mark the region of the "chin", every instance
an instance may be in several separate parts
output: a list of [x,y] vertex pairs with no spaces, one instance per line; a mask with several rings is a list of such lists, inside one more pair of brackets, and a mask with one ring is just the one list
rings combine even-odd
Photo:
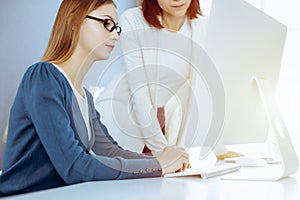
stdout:
[[97,59],[95,60],[99,61],[104,60],[108,60],[110,56],[103,56]]
[[104,60],[106,60],[110,58],[111,54],[109,52],[109,54],[104,56],[103,59]]
[[98,55],[96,60],[100,61],[101,60],[106,60],[110,58],[111,54],[109,53],[106,54]]
[[181,10],[174,12],[173,15],[179,17],[181,17],[186,16],[187,12],[187,10]]

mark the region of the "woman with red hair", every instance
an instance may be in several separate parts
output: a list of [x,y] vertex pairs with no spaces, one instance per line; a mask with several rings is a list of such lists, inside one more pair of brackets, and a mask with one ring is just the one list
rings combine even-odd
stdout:
[[140,133],[132,138],[142,137],[141,142],[135,144],[134,149],[145,153],[150,152],[155,155],[159,155],[166,146],[175,145],[187,147],[185,140],[188,132],[192,136],[196,132],[198,120],[197,111],[192,118],[190,109],[196,109],[195,94],[196,82],[193,77],[196,72],[192,66],[195,62],[196,54],[201,48],[204,38],[204,29],[205,19],[200,8],[199,0],[142,0],[139,7],[129,9],[122,14],[120,22],[123,28],[124,34],[121,40],[124,62],[127,70],[126,75],[129,85],[131,108],[129,109],[132,113],[132,118],[137,120],[133,123],[139,127]]

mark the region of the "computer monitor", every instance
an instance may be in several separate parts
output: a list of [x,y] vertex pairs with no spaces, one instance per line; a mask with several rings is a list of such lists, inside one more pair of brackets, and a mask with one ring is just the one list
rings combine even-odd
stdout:
[[269,123],[266,110],[261,97],[255,78],[266,80],[269,86],[268,96],[275,99],[276,91],[287,30],[286,26],[282,24],[243,0],[213,0],[206,33],[205,46],[205,50],[214,63],[222,79],[225,93],[225,117],[222,134],[217,144],[229,145],[233,144],[256,143],[266,141],[269,130]]

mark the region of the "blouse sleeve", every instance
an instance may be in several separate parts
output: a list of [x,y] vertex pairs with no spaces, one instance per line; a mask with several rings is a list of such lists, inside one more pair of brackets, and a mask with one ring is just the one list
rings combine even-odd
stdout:
[[41,64],[36,66],[25,75],[23,87],[24,93],[24,105],[28,113],[29,118],[32,120],[39,138],[49,158],[57,172],[67,184],[97,180],[121,179],[132,178],[161,176],[161,171],[157,170],[146,173],[137,173],[139,170],[151,167],[157,169],[161,167],[156,159],[127,159],[120,156],[111,157],[99,156],[94,156],[88,153],[79,145],[79,141],[75,138],[75,134],[71,126],[71,122],[70,117],[66,109],[66,101],[65,94],[69,92],[65,86],[67,83],[59,73],[45,64]]
[[[121,44],[123,55],[123,61],[126,71],[126,75],[131,93],[132,109],[134,115],[133,119],[136,119],[148,148],[156,155],[163,150],[163,149],[167,144],[166,138],[163,136],[157,116],[157,111],[155,107],[155,99],[152,90],[156,87],[152,87],[148,84],[155,83],[154,76],[155,79],[155,59],[156,51],[152,48],[147,48],[144,44],[152,46],[154,44],[147,44],[147,37],[153,37],[149,27],[143,27],[142,22],[143,18],[142,14],[136,15],[129,10],[121,16],[120,22],[124,31],[121,38]],[[145,56],[149,59],[154,58],[150,61],[151,65],[145,66]],[[145,51],[147,55],[143,55]]]

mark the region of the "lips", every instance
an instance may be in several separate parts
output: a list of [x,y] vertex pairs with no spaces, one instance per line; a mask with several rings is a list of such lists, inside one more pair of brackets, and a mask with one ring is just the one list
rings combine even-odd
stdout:
[[106,46],[113,49],[115,46],[113,45],[106,44],[108,45],[104,45]]
[[174,5],[171,7],[176,8],[180,8],[184,6],[186,4],[184,3],[179,5]]

